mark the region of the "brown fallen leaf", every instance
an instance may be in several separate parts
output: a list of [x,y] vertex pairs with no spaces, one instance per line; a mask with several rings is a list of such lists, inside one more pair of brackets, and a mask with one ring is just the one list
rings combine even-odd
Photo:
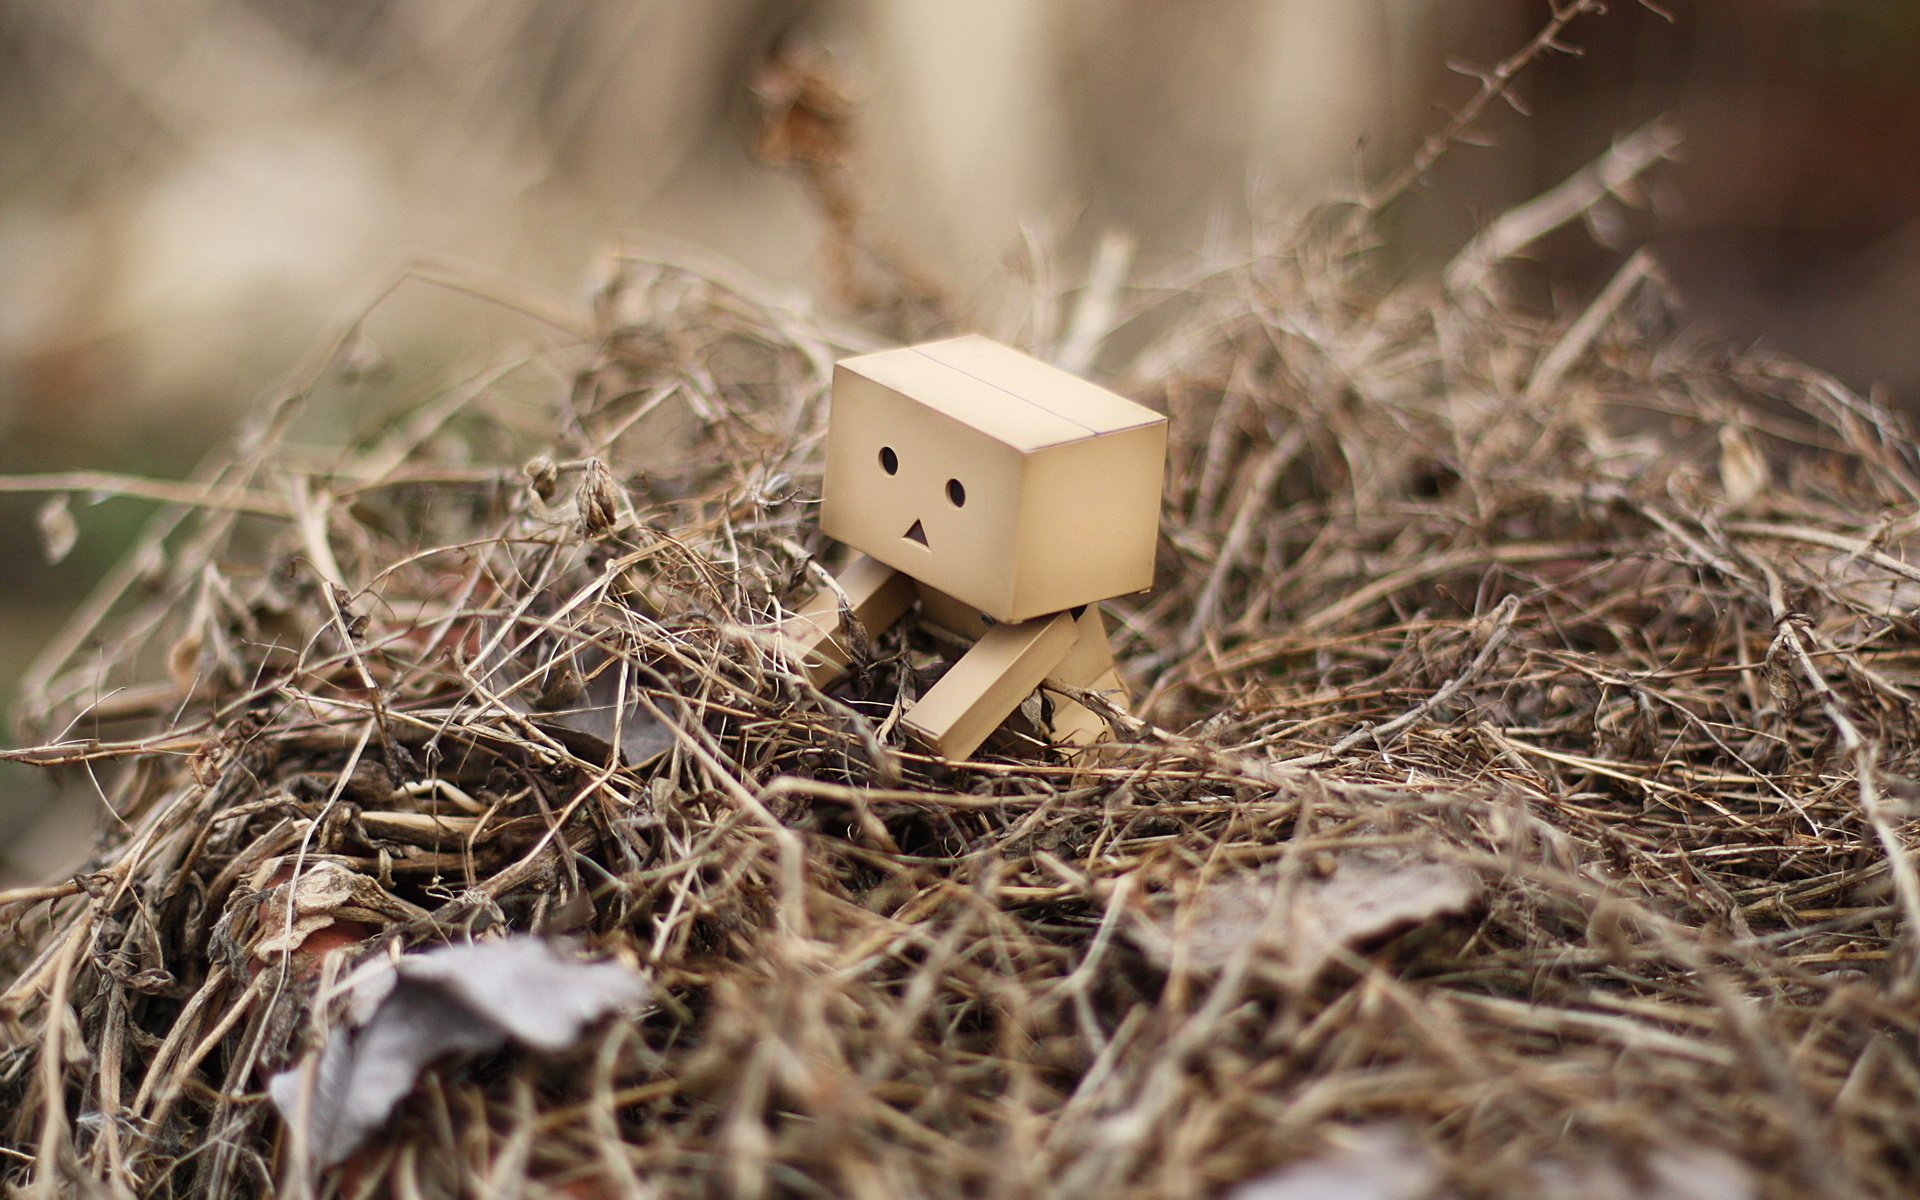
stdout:
[[1618,1162],[1606,1158],[1583,1162],[1548,1160],[1535,1167],[1534,1196],[1541,1200],[1753,1200],[1758,1191],[1752,1171],[1737,1159],[1716,1150],[1692,1147],[1681,1149],[1657,1149],[1638,1161]]
[[1351,852],[1340,857],[1327,877],[1302,877],[1288,885],[1276,871],[1264,871],[1228,877],[1204,887],[1183,912],[1167,912],[1135,922],[1134,939],[1148,955],[1167,967],[1179,956],[1190,969],[1211,972],[1223,968],[1250,943],[1283,959],[1292,974],[1312,978],[1340,948],[1352,947],[1399,928],[1464,910],[1478,896],[1478,881],[1470,871],[1433,860],[1370,852]]
[[597,760],[604,760],[617,737],[621,757],[628,766],[638,765],[674,746],[674,737],[640,703],[631,700],[622,711],[619,694],[620,680],[618,668],[607,666],[585,681],[581,694],[562,710],[539,713],[535,719],[576,753],[583,753]]
[[1438,1188],[1440,1171],[1431,1154],[1405,1130],[1394,1126],[1374,1126],[1350,1131],[1350,1143],[1323,1155],[1294,1164],[1241,1184],[1229,1194],[1228,1200],[1441,1200]]
[[[394,923],[426,917],[426,911],[387,892],[378,882],[341,864],[324,859],[307,862],[296,869],[291,859],[270,859],[254,872],[247,890],[237,893],[226,923],[227,934],[243,946],[257,965],[274,964],[288,953],[313,953],[341,945]],[[345,924],[355,937],[315,939],[317,933]]]
[[606,761],[617,739],[620,759],[627,765],[636,766],[673,747],[674,737],[631,692],[636,685],[629,680],[623,707],[621,664],[606,654],[585,653],[551,665],[538,694],[511,688],[511,672],[497,671],[496,685],[509,689],[508,705],[528,716],[541,728],[573,752],[594,761]]
[[623,964],[578,962],[539,938],[515,937],[491,942],[445,947],[377,966],[354,984],[345,1021],[331,1030],[322,1049],[269,1080],[268,1093],[288,1124],[305,1129],[309,1156],[323,1169],[347,1159],[384,1122],[428,1065],[440,1059],[492,1053],[511,1041],[549,1054],[569,1047],[594,1020],[642,1004],[650,988],[645,975]]

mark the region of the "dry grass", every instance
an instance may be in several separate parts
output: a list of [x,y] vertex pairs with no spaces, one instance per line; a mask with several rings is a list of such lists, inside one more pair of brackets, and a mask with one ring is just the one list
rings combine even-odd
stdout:
[[[1501,301],[1499,263],[1664,153],[1659,129],[1629,139],[1585,181],[1496,225],[1439,283],[1374,294],[1364,225],[1315,220],[1234,267],[1148,289],[1038,298],[1024,340],[1038,353],[1094,347],[1115,386],[1173,417],[1159,590],[1109,607],[1139,705],[1100,764],[1074,771],[1027,747],[947,765],[902,750],[888,717],[937,668],[937,647],[890,633],[844,687],[823,696],[778,663],[767,632],[825,549],[811,522],[830,363],[858,341],[690,266],[624,256],[577,341],[427,401],[337,457],[285,443],[296,396],[196,484],[30,678],[43,743],[11,756],[96,776],[120,821],[77,880],[0,896],[0,1179],[41,1195],[338,1195],[1221,1196],[1233,1183],[1384,1122],[1434,1153],[1452,1195],[1604,1195],[1599,1172],[1642,1195],[1907,1196],[1920,1172],[1915,840],[1920,464],[1899,420],[1809,369],[1679,339],[1648,263],[1636,258],[1590,312],[1543,322]],[[515,1053],[431,1074],[366,1153],[325,1176],[298,1163],[262,1088],[333,1016],[321,997],[355,960],[505,928],[561,935],[645,966],[660,998],[645,1019],[604,1027],[568,1061]],[[292,956],[270,948],[291,877],[321,861],[358,872],[365,894]],[[1380,921],[1347,919],[1353,875],[1429,880],[1439,868],[1453,899],[1407,895]],[[567,710],[618,691],[620,731],[584,734]],[[1718,1189],[1656,1193],[1650,1180],[1684,1159]]]

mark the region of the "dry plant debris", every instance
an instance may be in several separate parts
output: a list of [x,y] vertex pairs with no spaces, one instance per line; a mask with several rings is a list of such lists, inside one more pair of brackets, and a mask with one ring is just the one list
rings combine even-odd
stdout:
[[268,1081],[268,1090],[281,1115],[307,1142],[308,1152],[321,1166],[333,1166],[350,1156],[383,1123],[426,1067],[451,1055],[463,1058],[497,1051],[510,1040],[546,1052],[564,1051],[598,1018],[638,1006],[647,992],[645,977],[616,963],[576,963],[537,938],[510,937],[476,944],[446,946],[389,962],[377,959],[345,988],[346,1018],[329,1030],[322,1050]]
[[[1117,642],[1142,701],[1100,763],[1071,768],[1017,744],[955,765],[909,754],[892,732],[899,700],[927,684],[935,649],[900,631],[865,646],[852,679],[823,695],[777,660],[768,630],[817,565],[812,510],[831,361],[863,343],[713,274],[634,253],[620,257],[582,338],[399,412],[368,442],[326,453],[285,439],[297,395],[187,489],[28,679],[37,744],[9,756],[98,781],[118,818],[81,876],[0,898],[0,1178],[26,1195],[1020,1196],[1274,1196],[1388,1130],[1385,1195],[1911,1196],[1920,1171],[1916,697],[1920,675],[1920,460],[1899,418],[1808,368],[1681,336],[1649,260],[1634,258],[1590,311],[1540,320],[1501,299],[1500,261],[1661,157],[1658,129],[1630,138],[1582,184],[1494,226],[1439,282],[1376,293],[1366,240],[1345,219],[1312,219],[1230,269],[1035,303],[1033,329],[1067,329],[1121,391],[1170,412],[1174,435],[1158,591],[1116,612]],[[368,963],[507,934],[559,938],[647,973],[649,1006],[558,1050],[515,1048],[435,1064],[359,1151],[332,1169],[296,1154],[267,1083],[322,1047],[342,985]]]

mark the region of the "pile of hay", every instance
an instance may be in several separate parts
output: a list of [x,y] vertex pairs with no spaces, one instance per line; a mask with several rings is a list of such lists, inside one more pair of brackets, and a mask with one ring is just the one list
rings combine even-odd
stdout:
[[[870,644],[848,682],[822,695],[778,662],[769,630],[829,549],[812,520],[832,361],[871,345],[689,266],[625,255],[580,339],[426,400],[336,456],[282,439],[301,396],[275,410],[83,611],[32,682],[41,744],[12,756],[97,778],[119,819],[79,878],[0,900],[0,1181],[37,1195],[756,1196],[1294,1196],[1317,1184],[1388,1196],[1907,1196],[1920,1172],[1914,859],[1920,633],[1920,463],[1899,420],[1810,369],[1680,339],[1655,276],[1636,258],[1591,309],[1545,321],[1502,302],[1499,261],[1563,217],[1564,197],[1493,228],[1439,281],[1374,293],[1365,225],[1321,218],[1238,266],[1151,289],[1042,297],[1013,339],[1171,414],[1172,444],[1157,591],[1108,606],[1136,705],[1094,765],[1017,744],[953,765],[905,749],[890,718],[939,669],[939,646],[901,631]],[[434,1066],[355,1158],[323,1168],[264,1094],[345,1018],[342,982],[365,960],[506,932],[530,932],[646,972],[650,1001],[560,1053],[511,1048]]]

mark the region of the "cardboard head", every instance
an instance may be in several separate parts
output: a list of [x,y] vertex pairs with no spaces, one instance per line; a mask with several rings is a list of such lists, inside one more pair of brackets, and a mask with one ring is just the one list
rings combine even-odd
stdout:
[[1166,441],[1166,418],[1076,377],[983,338],[968,337],[847,359],[836,366],[822,515],[825,533],[998,620],[1019,621],[1151,587]]

